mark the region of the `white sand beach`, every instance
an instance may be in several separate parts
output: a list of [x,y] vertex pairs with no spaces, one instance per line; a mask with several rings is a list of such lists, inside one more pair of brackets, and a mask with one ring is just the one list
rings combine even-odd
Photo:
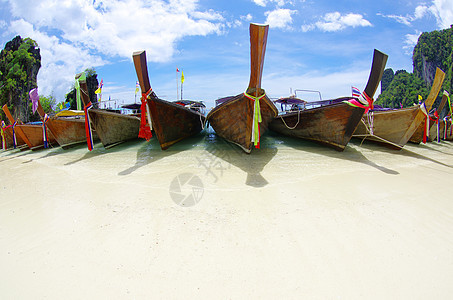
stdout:
[[[0,151],[0,299],[313,299],[450,299],[453,294],[453,141],[423,145],[408,144],[401,152],[373,144],[354,141],[342,153],[311,143],[269,135],[263,138],[262,148],[247,156],[212,136],[201,135],[184,141],[162,152],[155,141],[134,141],[106,150],[98,143],[90,154],[83,145],[67,150],[57,148],[39,151]],[[186,178],[191,179],[178,191],[178,185]]]

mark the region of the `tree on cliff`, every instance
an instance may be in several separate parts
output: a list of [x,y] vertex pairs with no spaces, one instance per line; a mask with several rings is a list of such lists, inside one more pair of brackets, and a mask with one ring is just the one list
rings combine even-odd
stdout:
[[425,100],[429,92],[427,88],[425,83],[419,78],[412,73],[409,73],[404,70],[398,70],[395,74],[393,79],[388,87],[381,94],[375,102],[376,104],[384,107],[393,108],[407,107],[412,106],[418,102],[418,95],[421,95]]
[[387,69],[385,69],[382,76],[381,85],[381,93],[383,93],[388,87],[392,81],[395,75],[393,69],[389,68]]
[[[382,92],[374,103],[382,106],[394,108],[399,107],[402,103],[404,107],[410,106],[417,102],[417,98],[418,94],[422,95],[423,99],[427,97],[435,76],[436,66],[444,71],[446,75],[440,95],[436,100],[433,107],[437,107],[440,102],[443,90],[447,90],[451,95],[453,84],[453,27],[443,30],[423,33],[419,38],[418,42],[413,51],[413,73],[409,73],[405,71],[397,71],[393,79],[388,84],[389,75],[394,71],[389,71],[385,70],[381,85]],[[447,107],[445,107],[441,116],[445,114]],[[389,72],[385,77],[385,72]]]
[[[24,122],[30,121],[29,98],[28,92],[37,86],[37,75],[41,65],[40,49],[35,41],[29,38],[22,39],[20,36],[16,36],[15,38],[6,44],[4,49],[0,52],[0,106],[7,104],[16,119],[18,118]],[[3,111],[0,111],[3,120],[5,118]]]

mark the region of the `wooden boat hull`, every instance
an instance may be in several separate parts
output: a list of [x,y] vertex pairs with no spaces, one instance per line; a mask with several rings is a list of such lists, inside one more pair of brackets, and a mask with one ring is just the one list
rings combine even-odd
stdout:
[[446,125],[448,125],[447,128],[447,139],[445,140],[452,141],[453,139],[453,132],[452,128],[453,126],[450,122]]
[[[409,142],[417,144],[420,144],[423,140],[424,133],[426,122],[426,120],[424,120],[419,126],[414,133],[410,139]],[[431,121],[429,125],[430,127],[430,131],[433,125],[433,124]]]
[[[14,149],[13,136],[13,131],[11,127],[4,129],[5,134],[6,146],[7,148],[3,150],[9,150]],[[19,134],[16,131],[16,148],[19,148],[28,147],[28,146]]]
[[[27,142],[28,147],[32,150],[36,150],[44,147],[43,136],[43,130],[41,125],[24,124],[20,124],[15,126],[17,127],[15,128],[19,128],[27,138],[26,142]],[[58,144],[54,136],[49,129],[50,128],[46,128],[47,135],[49,144],[54,146]]]
[[[362,117],[362,119],[352,137],[363,138],[375,142],[382,143],[391,148],[398,149],[402,148],[417,129],[422,121],[424,116],[418,105],[417,106],[394,110],[370,112]],[[370,136],[370,130],[372,128],[373,134]],[[369,120],[372,118],[372,126]]]
[[[295,137],[320,143],[334,148],[339,151],[343,151],[350,140],[360,121],[364,113],[364,108],[353,107],[345,103],[338,103],[312,109],[288,113],[274,118],[270,125],[270,130],[274,131],[287,136]],[[294,129],[289,129],[295,127]]]
[[[58,143],[62,148],[66,148],[79,143],[86,143],[85,118],[50,118],[47,123],[48,129],[51,131]],[[93,139],[98,139],[96,132],[97,131],[93,131]]]
[[[362,121],[357,128],[353,136],[375,142],[382,143],[391,148],[398,149],[402,149],[414,134],[426,118],[419,105],[411,107],[391,110],[370,111],[362,117]],[[424,104],[428,112],[429,111],[438,95],[445,77],[445,73],[437,67],[435,77],[429,94]]]
[[151,116],[152,127],[160,144],[162,150],[166,149],[177,142],[185,138],[198,134],[204,128],[205,118],[202,114],[178,104],[166,101],[158,98],[150,97],[147,101]]
[[[434,121],[430,121],[430,127],[428,139],[429,142],[437,141],[437,137],[438,133],[437,129],[437,125]],[[439,120],[439,130],[440,138],[443,139],[444,135],[444,130],[445,124],[443,120]]]
[[95,130],[104,147],[107,148],[112,147],[120,143],[130,140],[138,138],[138,136],[140,125],[140,120],[138,117],[119,114],[98,109],[91,109],[88,111],[92,127]]
[[[241,94],[228,100],[214,108],[208,115],[207,118],[210,124],[218,135],[224,139],[241,147],[246,153],[250,153],[253,145],[251,140],[254,105],[254,101]],[[266,96],[260,100],[260,106],[262,121],[259,125],[260,127],[260,135],[267,131],[269,125],[273,118],[277,116],[278,112],[273,103]]]

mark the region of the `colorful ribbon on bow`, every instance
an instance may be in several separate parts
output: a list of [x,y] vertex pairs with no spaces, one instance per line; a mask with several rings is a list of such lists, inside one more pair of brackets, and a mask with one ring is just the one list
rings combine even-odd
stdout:
[[86,105],[84,106],[85,120],[85,127],[87,142],[88,150],[91,151],[92,151],[93,147],[93,139],[92,135],[91,124],[88,112],[92,107],[92,105],[91,101]]
[[49,116],[46,114],[45,114],[42,121],[43,137],[44,148],[48,148],[49,146],[48,137],[47,133],[46,124],[49,119]]
[[77,79],[76,80],[74,85],[76,90],[76,98],[77,110],[81,110],[82,109],[81,92],[80,85],[80,81],[84,81],[86,80],[86,76],[85,72],[82,72],[81,76]]
[[437,142],[440,143],[440,124],[439,119],[440,119],[437,111],[435,111],[434,114],[434,118],[429,117],[431,118],[430,119],[436,122],[437,132]]
[[[152,125],[150,117],[150,113],[149,108],[147,104],[147,100],[148,96],[152,93],[152,88],[150,88],[146,93],[142,93],[141,102],[141,114],[140,125],[140,129],[138,137],[146,139],[148,141],[151,139],[152,135]],[[148,121],[147,123],[147,119],[148,117]]]
[[349,100],[343,102],[351,106],[355,107],[359,107],[365,109],[365,115],[371,108],[371,111],[374,107],[373,104],[374,100],[365,93],[367,92],[363,92],[357,99],[353,98]]
[[445,125],[444,126],[444,140],[447,140],[448,130],[448,116],[446,116],[443,120]]
[[12,126],[13,140],[13,146],[15,150],[17,146],[17,140],[15,132],[15,126],[17,125],[17,121],[15,121]]
[[259,97],[255,97],[250,95],[245,92],[244,91],[244,96],[254,101],[253,119],[252,124],[252,131],[251,140],[254,144],[255,148],[259,149],[260,147],[260,128],[259,123],[263,122],[262,121],[260,106],[260,105],[259,101],[267,95],[265,93]]
[[425,126],[423,136],[423,143],[425,143],[426,144],[428,136],[429,136],[429,120],[430,120],[428,112],[426,108],[426,107],[425,103],[421,103],[420,106],[421,111],[422,111],[425,116]]
[[1,121],[1,127],[0,131],[2,139],[2,148],[5,150],[7,150],[6,143],[5,135],[4,131],[5,125],[4,121]]

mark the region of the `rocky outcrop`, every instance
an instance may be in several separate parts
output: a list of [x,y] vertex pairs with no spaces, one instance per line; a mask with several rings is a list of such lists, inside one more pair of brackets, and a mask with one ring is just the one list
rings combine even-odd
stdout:
[[41,66],[41,59],[40,50],[36,42],[29,38],[22,39],[20,36],[17,36],[6,44],[4,49],[0,52],[0,82],[2,87],[1,91],[0,101],[2,105],[6,103],[12,108],[13,116],[25,122],[29,121],[30,115],[28,92],[37,86],[37,75]]

